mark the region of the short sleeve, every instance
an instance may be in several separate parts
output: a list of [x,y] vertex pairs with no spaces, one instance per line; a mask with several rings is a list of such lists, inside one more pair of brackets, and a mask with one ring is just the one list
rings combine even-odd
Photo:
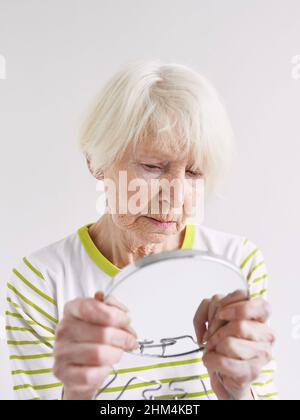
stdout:
[[61,399],[62,385],[55,377],[52,372],[53,360],[53,349],[58,315],[57,304],[54,294],[40,268],[29,258],[24,258],[12,271],[7,284],[6,327],[6,331],[14,393],[17,400],[40,399]]
[[[259,247],[253,242],[244,237],[241,246],[241,253],[240,268],[244,274],[247,280],[249,293],[251,299],[256,299],[261,298],[269,301],[269,273],[264,255]],[[274,381],[276,369],[276,362],[274,359],[266,365],[262,370],[259,376],[252,385],[252,389],[255,399],[278,399],[279,396]]]

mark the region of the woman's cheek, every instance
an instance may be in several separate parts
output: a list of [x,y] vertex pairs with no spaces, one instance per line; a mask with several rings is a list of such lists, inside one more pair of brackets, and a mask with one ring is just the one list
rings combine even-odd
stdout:
[[200,179],[191,180],[193,179],[187,179],[185,186],[185,212],[188,217],[196,217],[199,222],[203,219],[205,199],[204,198],[204,192],[203,181]]
[[189,217],[193,215],[193,209],[195,205],[195,199],[196,193],[193,187],[192,182],[192,181],[187,179],[186,181],[185,179],[184,190],[184,210],[185,216]]
[[[153,180],[152,177],[147,176],[142,172],[144,171],[136,170],[129,175],[131,175],[128,180],[128,184],[126,196],[127,197],[128,207],[129,213],[137,216],[142,215],[147,215],[151,213],[152,201],[152,192],[153,188],[151,185]],[[154,191],[154,197],[156,194]]]

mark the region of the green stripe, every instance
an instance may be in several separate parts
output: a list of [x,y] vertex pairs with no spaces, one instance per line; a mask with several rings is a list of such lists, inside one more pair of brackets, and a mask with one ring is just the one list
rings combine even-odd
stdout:
[[[33,320],[33,318],[29,315],[31,314],[29,314],[25,312],[25,313],[28,317],[32,319],[35,324],[36,325],[40,327],[53,334],[53,335],[55,334],[55,330],[38,322]],[[30,322],[28,321],[24,320],[26,321],[24,322]]]
[[51,388],[58,387],[62,386],[62,383],[51,383],[53,384],[37,385],[27,384],[17,385],[13,387],[13,390],[17,390],[21,389],[30,388],[36,390],[48,389]]
[[195,225],[193,224],[188,224],[186,225],[185,236],[183,242],[181,246],[181,249],[192,249],[194,244],[196,231],[195,230]]
[[32,341],[30,340],[28,340],[18,341],[14,340],[8,340],[7,343],[9,345],[31,345],[44,344],[48,346],[49,347],[54,347],[45,341],[37,340]]
[[259,282],[263,280],[264,279],[268,278],[268,276],[269,275],[265,274],[263,275],[259,277],[258,277],[251,282],[251,284],[254,284]]
[[91,237],[88,230],[89,226],[93,224],[91,223],[88,224],[83,226],[84,227],[79,228],[77,232],[81,242],[85,250],[89,256],[99,268],[105,272],[110,276],[116,275],[121,269],[115,265],[103,255],[100,251],[96,246]]
[[250,271],[247,276],[247,280],[249,281],[251,277],[251,276],[256,269],[260,267],[259,266],[263,265],[264,263],[265,265],[265,260],[264,260],[260,262],[255,265],[254,266]]
[[[28,313],[24,313],[32,320],[27,320],[21,315],[17,313],[14,313],[7,311],[5,313],[7,316],[11,316],[16,318],[21,319],[27,324],[32,325],[37,325],[54,335],[55,334],[55,330],[49,327],[43,325],[33,320],[33,318]],[[9,302],[13,304],[15,303],[11,302]],[[8,297],[7,300],[9,299]]]
[[115,370],[115,372],[111,370],[110,374],[113,375],[116,373],[120,374],[132,372],[136,372],[140,371],[153,369],[160,368],[164,367],[177,366],[202,362],[202,358],[197,358],[193,359],[183,360],[181,361],[167,362],[156,364],[143,366],[139,366],[131,368]]
[[251,252],[245,259],[240,266],[240,269],[242,269],[253,256],[258,252],[258,248],[257,248]]
[[250,241],[247,239],[245,239],[243,243],[243,245],[244,245]]
[[22,309],[21,306],[11,300],[12,299],[8,297],[5,299],[15,307],[15,308]]
[[30,400],[41,400],[41,398],[37,397],[29,399]]
[[11,373],[12,375],[21,374],[33,375],[38,374],[51,373],[52,371],[51,367],[50,369],[31,370],[22,370],[22,369],[11,371]]
[[262,370],[261,373],[267,374],[267,373],[271,374],[269,373],[274,373],[274,370],[270,369],[272,370]]
[[14,313],[7,311],[4,313],[8,316],[10,316],[24,320],[27,324],[32,325],[36,325],[36,322],[32,321],[28,321],[23,318],[20,314]]
[[57,302],[51,297],[47,295],[40,290],[30,282],[20,273],[14,268],[12,269],[13,273],[25,284],[39,295],[46,300],[51,303],[55,306],[57,306]]
[[45,280],[41,272],[34,267],[28,260],[25,256],[23,259],[23,261],[27,266],[34,273],[39,277],[44,280]]
[[14,331],[27,331],[32,333],[33,331],[32,329],[23,327],[8,326],[4,327],[7,329],[5,330]]
[[255,382],[251,384],[254,386],[258,386],[260,387],[273,383],[273,379],[271,379],[265,382]]
[[260,396],[260,398],[267,398],[265,399],[270,398],[274,396],[278,396],[280,394],[277,392],[273,392],[275,393],[271,393]]
[[260,291],[261,292],[255,293],[250,295],[250,298],[253,299],[257,297],[262,295],[267,292],[267,289],[264,289]]
[[11,331],[24,331],[29,332],[33,335],[38,338],[40,338],[45,341],[55,341],[55,337],[51,336],[51,337],[46,336],[42,336],[36,333],[33,329],[29,328],[18,327],[12,326],[5,326],[6,330]]
[[[160,379],[159,382],[164,383],[169,383],[172,381],[176,381],[197,380],[206,378],[210,378],[208,374],[201,374],[203,375],[198,375],[179,377],[175,377]],[[126,390],[129,390],[147,386],[152,385],[153,385],[153,381],[148,381],[144,382],[141,382],[134,384],[126,386]],[[102,391],[103,393],[118,392],[123,390],[125,386],[118,386],[116,387],[109,387],[103,390],[103,392],[101,388],[98,392]]]
[[10,358],[12,360],[16,359],[17,360],[26,360],[37,359],[49,357],[51,357],[54,355],[51,353],[47,353],[43,354],[27,355],[21,355],[23,356],[17,355],[11,355]]
[[50,320],[55,323],[57,324],[58,322],[59,321],[38,306],[34,303],[28,299],[23,295],[13,286],[9,283],[7,283],[7,287],[11,290],[18,296],[26,303],[45,316]]

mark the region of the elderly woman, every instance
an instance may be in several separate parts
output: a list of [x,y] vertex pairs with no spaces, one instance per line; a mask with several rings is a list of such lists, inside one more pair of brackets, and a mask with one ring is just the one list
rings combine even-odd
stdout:
[[[214,399],[243,399],[274,398],[276,392],[273,382],[272,349],[274,334],[268,325],[270,306],[266,299],[268,275],[263,255],[254,243],[242,236],[222,232],[203,225],[188,222],[195,199],[197,180],[205,181],[205,194],[217,190],[223,180],[233,153],[232,132],[223,105],[212,85],[194,70],[183,65],[140,61],[131,64],[115,75],[102,91],[89,113],[80,138],[80,144],[91,173],[99,180],[111,180],[117,187],[113,193],[107,189],[107,207],[103,215],[95,222],[86,224],[70,235],[23,258],[13,271],[8,284],[7,332],[15,394],[17,399],[93,399],[102,385],[112,378],[112,365],[118,364],[118,382],[107,388],[100,398],[115,399],[134,372],[151,371],[166,384],[175,378],[202,374],[207,380],[208,391]],[[129,365],[128,360],[123,359],[124,351],[138,348],[137,335],[131,326],[128,309],[112,295],[107,302],[101,301],[101,294],[109,279],[130,263],[145,256],[180,248],[195,248],[212,252],[229,259],[242,270],[248,281],[251,299],[247,300],[241,291],[225,297],[217,296],[201,305],[194,318],[194,325],[198,341],[207,343],[202,362],[192,357],[172,363],[153,364],[145,360],[144,366]],[[144,193],[141,211],[121,210],[121,204],[114,205],[116,197],[130,201],[133,193],[130,188],[121,191],[119,186],[125,175],[126,185],[137,178],[148,185],[154,180],[179,180],[182,188],[175,190],[168,200],[159,189],[157,194]],[[140,399],[145,388],[154,382],[130,385],[123,396],[129,399]],[[186,398],[200,399],[206,397],[199,380],[195,380]],[[158,211],[152,211],[152,201],[158,203]]]

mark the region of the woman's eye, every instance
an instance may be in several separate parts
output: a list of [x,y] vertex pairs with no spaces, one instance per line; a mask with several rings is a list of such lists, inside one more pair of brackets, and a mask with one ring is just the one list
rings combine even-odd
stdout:
[[142,166],[149,170],[160,170],[161,168],[159,166],[148,164],[142,164]]
[[202,173],[200,172],[188,170],[189,171],[186,171],[190,176],[195,177],[202,177]]

